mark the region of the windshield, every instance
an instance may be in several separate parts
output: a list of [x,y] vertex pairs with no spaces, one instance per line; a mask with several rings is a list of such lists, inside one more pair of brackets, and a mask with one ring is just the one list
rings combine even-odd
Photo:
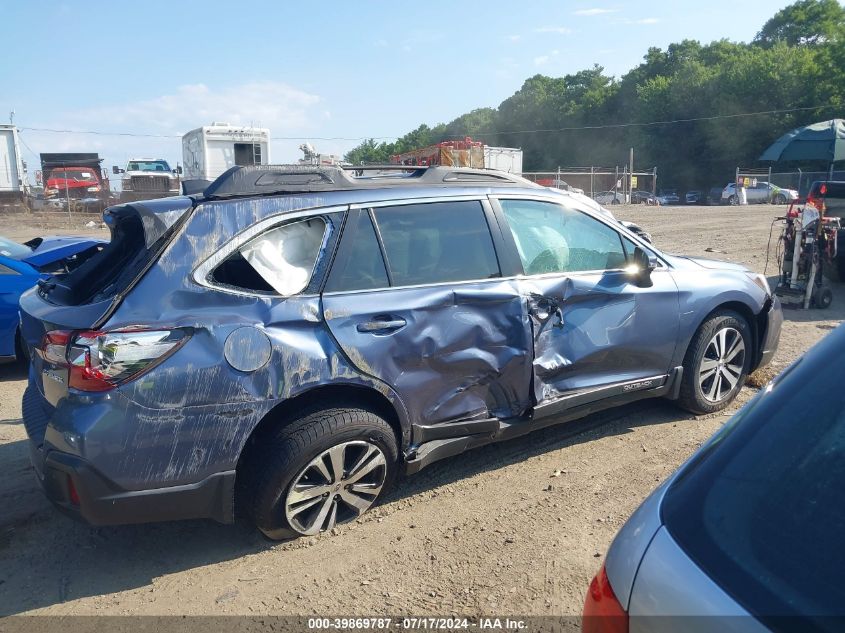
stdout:
[[139,171],[162,172],[170,172],[171,170],[167,162],[162,160],[155,160],[151,161],[130,161],[128,164],[127,171]]
[[61,170],[53,170],[50,174],[49,179],[59,179],[79,181],[97,181],[96,177],[92,171],[82,170],[83,171]]
[[13,258],[14,259],[19,259],[28,255],[32,252],[30,248],[26,246],[0,236],[0,255]]

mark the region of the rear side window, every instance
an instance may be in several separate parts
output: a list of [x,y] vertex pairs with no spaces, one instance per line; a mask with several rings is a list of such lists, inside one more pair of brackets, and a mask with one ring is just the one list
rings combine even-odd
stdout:
[[481,203],[477,201],[455,201],[376,208],[374,214],[383,243],[392,285],[396,286],[485,279],[501,276],[490,232]]
[[317,217],[293,222],[270,229],[239,247],[236,253],[215,269],[213,279],[218,283],[250,291],[275,293],[285,297],[294,295],[302,291],[308,286],[323,243],[327,225],[322,218]]
[[[771,396],[766,396],[739,414],[697,461],[668,489],[662,508],[664,522],[672,537],[703,570],[751,613],[766,615],[845,615],[845,584],[842,580],[845,558],[842,540],[845,530],[845,398],[841,380],[845,362],[837,362],[810,376],[798,389],[788,375]],[[841,629],[841,621],[811,625],[785,620],[766,622],[774,631],[784,627],[796,630]]]

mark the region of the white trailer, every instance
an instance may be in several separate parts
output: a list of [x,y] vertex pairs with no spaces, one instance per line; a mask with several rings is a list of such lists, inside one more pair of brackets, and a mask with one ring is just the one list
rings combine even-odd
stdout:
[[3,123],[0,127],[0,198],[23,200],[27,194],[29,189],[25,164],[22,159],[16,126]]
[[226,123],[215,122],[210,125],[201,127],[186,133],[182,136],[184,180],[194,179],[213,180],[233,166],[266,165],[270,163],[270,154],[269,149],[270,133],[268,129],[233,125]]
[[494,147],[484,145],[484,168],[494,169],[517,174],[522,174],[523,156],[523,152],[520,148]]

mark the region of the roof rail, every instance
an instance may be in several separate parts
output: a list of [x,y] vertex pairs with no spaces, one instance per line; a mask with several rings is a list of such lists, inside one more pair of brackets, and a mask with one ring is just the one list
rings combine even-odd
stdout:
[[391,165],[346,166],[304,165],[271,165],[232,167],[221,175],[204,190],[204,197],[208,199],[293,193],[319,192],[339,190],[366,189],[413,185],[421,186],[432,185],[448,186],[487,185],[504,185],[535,188],[540,186],[515,174],[494,170],[441,166]]

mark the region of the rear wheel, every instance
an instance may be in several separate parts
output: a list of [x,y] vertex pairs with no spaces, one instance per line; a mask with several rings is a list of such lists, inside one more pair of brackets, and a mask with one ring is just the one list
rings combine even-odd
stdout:
[[683,364],[684,370],[679,400],[680,406],[696,414],[712,413],[725,408],[736,396],[745,382],[751,363],[752,343],[749,326],[745,319],[733,311],[721,311],[710,316],[699,328],[692,340]]
[[828,288],[820,288],[822,289],[817,289],[812,298],[813,305],[819,309],[826,309],[831,305],[833,298],[832,291]]
[[280,540],[330,531],[335,525],[353,521],[375,504],[393,480],[398,459],[398,446],[394,430],[384,419],[369,411],[357,408],[338,407],[307,413],[261,438],[260,445],[248,459],[244,472],[244,493],[250,496],[252,517],[258,527],[269,539]]

